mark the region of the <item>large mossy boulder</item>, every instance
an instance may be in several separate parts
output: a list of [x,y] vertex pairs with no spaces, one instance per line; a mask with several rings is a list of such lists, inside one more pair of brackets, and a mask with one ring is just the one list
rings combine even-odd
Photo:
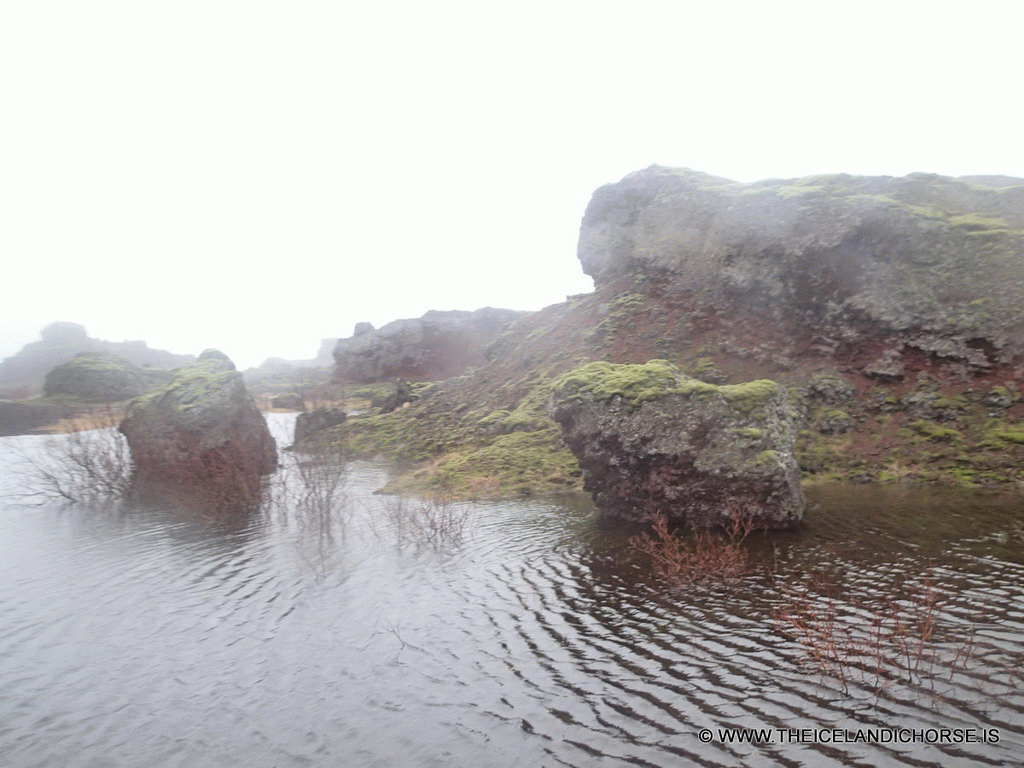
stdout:
[[141,496],[187,498],[218,511],[250,509],[258,500],[263,476],[274,472],[277,466],[276,444],[241,375],[226,356],[215,350],[206,350],[195,362],[176,369],[170,383],[162,389],[134,401],[120,427],[131,449],[135,486]]
[[716,527],[741,518],[758,528],[788,528],[800,521],[804,504],[795,452],[797,414],[785,390],[770,379],[720,387],[688,377],[668,361],[653,360],[643,365],[618,365],[596,361],[563,375],[553,383],[549,414],[562,426],[564,440],[576,457],[584,473],[584,485],[600,509],[610,515],[638,521],[661,515],[699,527]]
[[171,378],[170,371],[142,368],[119,356],[103,352],[79,353],[71,360],[50,370],[44,379],[44,392],[46,396],[65,395],[85,400],[100,402],[115,402],[139,396],[168,383]]

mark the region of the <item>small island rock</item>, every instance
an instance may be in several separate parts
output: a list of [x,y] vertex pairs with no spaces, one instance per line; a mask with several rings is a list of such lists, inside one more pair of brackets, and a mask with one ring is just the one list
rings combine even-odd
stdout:
[[549,413],[561,425],[565,442],[575,455],[584,473],[584,488],[590,491],[598,507],[610,515],[639,521],[661,514],[697,527],[715,527],[739,519],[761,528],[789,528],[801,520],[804,502],[794,450],[798,418],[785,390],[770,379],[720,387],[691,378],[667,361],[653,360],[643,365],[617,365],[598,361],[566,373],[553,383]]
[[143,495],[195,495],[216,503],[218,510],[251,507],[259,495],[262,477],[275,471],[277,464],[276,446],[263,417],[232,362],[217,350],[206,350],[195,362],[176,369],[172,380],[165,388],[134,401],[120,427],[131,449],[134,473],[133,482]]

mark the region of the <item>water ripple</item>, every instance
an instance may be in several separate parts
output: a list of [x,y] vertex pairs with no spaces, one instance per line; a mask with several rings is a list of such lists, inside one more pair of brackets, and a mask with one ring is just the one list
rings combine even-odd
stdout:
[[[777,535],[774,544],[780,579],[819,585],[851,626],[868,626],[885,607],[910,611],[924,589],[936,590],[936,657],[932,676],[876,689],[870,677],[840,682],[818,673],[774,618],[786,599],[776,582],[756,574],[733,589],[679,589],[659,582],[619,556],[626,531],[597,521],[586,507],[541,503],[475,505],[462,544],[440,549],[404,546],[382,522],[389,501],[371,493],[381,482],[380,468],[359,464],[349,481],[343,514],[328,534],[285,513],[228,531],[175,510],[0,508],[0,649],[5,683],[0,690],[0,763],[6,766],[403,766],[700,766],[1017,765],[1024,744],[1022,674],[1024,570],[1003,542],[976,532],[1007,526],[1006,509],[971,505],[964,535],[901,522],[878,494],[868,494],[859,524],[841,506],[826,506],[805,532]],[[869,744],[700,742],[698,729],[765,729],[833,728],[999,728],[999,744]],[[969,663],[950,664],[970,638]],[[870,531],[873,549],[855,534]]]

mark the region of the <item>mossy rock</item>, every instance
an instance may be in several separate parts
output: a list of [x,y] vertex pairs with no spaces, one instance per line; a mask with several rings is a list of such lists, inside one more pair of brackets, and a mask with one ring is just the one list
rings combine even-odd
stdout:
[[959,430],[941,426],[925,420],[918,420],[910,423],[910,428],[918,434],[930,440],[948,442],[957,442],[962,438],[962,434]]
[[660,399],[671,395],[687,397],[720,396],[741,410],[750,410],[779,395],[782,389],[776,382],[765,379],[732,385],[715,385],[684,375],[678,367],[666,360],[656,359],[640,365],[613,364],[603,361],[594,362],[571,371],[558,378],[552,385],[552,390],[560,400],[573,399],[582,400],[587,398],[605,402],[616,401],[630,409],[635,409],[645,402]]
[[71,361],[53,368],[46,376],[44,383],[44,393],[49,397],[61,395],[94,402],[115,402],[129,399],[154,390],[168,382],[172,376],[169,371],[142,368],[118,356],[103,352],[87,352],[76,355]]

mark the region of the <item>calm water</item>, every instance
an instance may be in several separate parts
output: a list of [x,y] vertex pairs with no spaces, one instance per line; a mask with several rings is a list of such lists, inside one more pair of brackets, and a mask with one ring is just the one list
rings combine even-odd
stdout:
[[[11,767],[309,766],[814,766],[1019,766],[1024,757],[1024,551],[1015,526],[1024,519],[1024,502],[961,494],[849,488],[814,491],[803,529],[751,542],[760,566],[736,588],[670,588],[623,557],[628,530],[602,521],[586,506],[541,502],[450,507],[453,540],[428,543],[413,525],[394,522],[417,507],[371,493],[383,482],[378,467],[355,464],[338,491],[330,523],[298,492],[247,525],[222,526],[176,510],[0,505],[0,766]],[[913,604],[924,587],[938,597],[929,661],[905,681],[823,674],[775,617],[787,594],[808,583],[831,597],[838,622],[857,631],[882,612]],[[960,730],[957,740],[998,735],[998,743],[816,743],[788,730],[880,728]],[[11,490],[11,448],[34,449],[41,437],[0,439],[1,485]],[[774,744],[724,743],[720,729],[771,728]]]

